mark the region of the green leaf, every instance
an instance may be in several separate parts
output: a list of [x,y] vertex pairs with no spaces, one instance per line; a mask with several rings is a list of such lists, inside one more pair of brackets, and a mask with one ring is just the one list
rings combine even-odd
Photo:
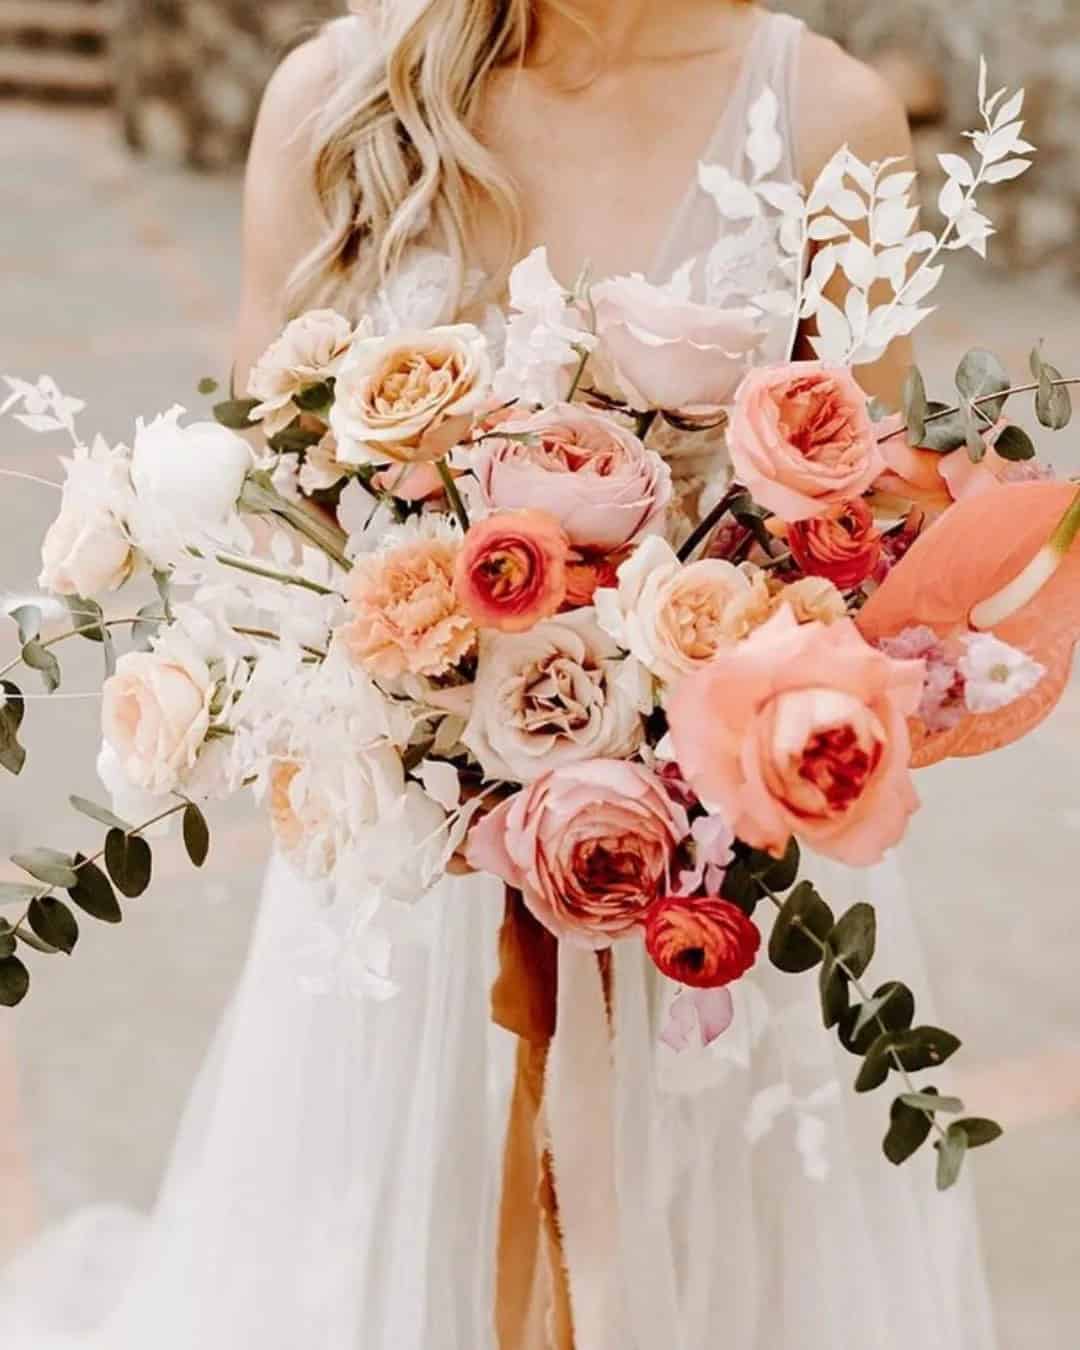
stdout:
[[905,1070],[910,1073],[936,1067],[948,1061],[961,1046],[962,1042],[952,1034],[934,1026],[922,1026],[898,1034],[892,1044]]
[[24,923],[20,923],[15,930],[18,940],[27,947],[43,955],[52,956],[60,954],[59,950],[41,939]]
[[938,1150],[937,1186],[940,1191],[949,1190],[959,1179],[968,1148],[967,1135],[954,1124],[948,1131],[945,1138],[936,1142],[934,1147]]
[[26,763],[26,751],[17,738],[25,711],[25,702],[18,687],[9,681],[0,681],[3,700],[0,704],[0,766],[13,775],[18,775]]
[[67,596],[64,600],[72,620],[74,628],[82,630],[79,635],[88,640],[101,643],[106,641],[107,631],[103,624],[104,614],[101,606],[94,600],[79,596]]
[[21,658],[24,664],[40,673],[48,693],[55,693],[61,682],[61,671],[59,663],[53,652],[37,641],[29,641],[22,647]]
[[183,814],[183,839],[189,857],[194,865],[201,868],[208,857],[210,846],[210,834],[208,825],[202,811],[193,803],[188,803]]
[[29,971],[18,957],[12,956],[0,962],[0,1006],[13,1007],[21,1003],[28,993],[30,982]]
[[936,1088],[927,1088],[922,1091],[902,1094],[900,1100],[905,1104],[920,1111],[940,1112],[948,1114],[957,1114],[964,1110],[964,1103],[958,1098],[941,1095]]
[[1064,430],[1072,420],[1073,406],[1070,387],[1060,382],[1064,378],[1060,370],[1042,361],[1040,367],[1035,373],[1039,383],[1036,399],[1036,413],[1041,425],[1053,431]]
[[1003,430],[994,443],[994,449],[999,456],[1011,462],[1023,462],[1033,459],[1036,455],[1036,447],[1027,433],[1017,426],[1009,425]]
[[77,880],[72,856],[49,848],[35,848],[12,856],[12,861],[24,871],[46,884],[67,887],[75,884]]
[[230,399],[217,403],[213,408],[213,415],[220,424],[234,430],[251,430],[254,424],[250,421],[250,414],[259,404],[258,399]]
[[831,954],[823,960],[819,974],[819,991],[823,1021],[826,1028],[835,1027],[848,1012],[850,1007],[849,978]]
[[69,954],[74,950],[79,936],[78,924],[70,908],[56,897],[43,897],[32,902],[28,910],[27,921],[31,929],[41,940],[57,950]]
[[917,366],[912,366],[907,375],[903,391],[903,412],[910,443],[916,446],[921,446],[926,430],[926,420],[929,410],[925,382],[921,372]]
[[16,943],[15,930],[9,925],[5,923],[2,929],[0,929],[0,959],[5,959],[15,954],[16,950]]
[[915,1001],[910,989],[900,982],[893,981],[879,986],[871,999],[852,1008],[841,1021],[839,1033],[841,1044],[854,1055],[865,1055],[873,1042],[882,1031],[905,1031],[911,1027],[915,1013]]
[[121,893],[128,898],[136,898],[144,893],[150,883],[152,871],[152,856],[150,847],[141,836],[114,829],[109,832],[106,841],[105,861],[110,876]]
[[329,411],[334,399],[334,386],[332,382],[326,381],[310,386],[293,397],[293,403],[303,411],[321,414]]
[[837,960],[844,964],[851,976],[858,978],[865,972],[873,957],[876,945],[876,913],[871,905],[861,902],[852,906],[838,921],[826,939]]
[[941,453],[947,453],[966,445],[966,423],[963,413],[949,410],[948,405],[931,402],[928,419],[920,448],[931,450]]
[[[1003,394],[1011,387],[1011,381],[1008,373],[995,355],[983,349],[973,349],[962,359],[956,374],[956,387],[966,400],[982,399],[992,395]],[[1002,396],[980,404],[984,412],[995,422],[1000,417],[1007,400]]]
[[751,854],[751,863],[763,882],[771,891],[780,893],[788,891],[796,881],[801,862],[801,852],[797,840],[792,836],[782,858],[777,859],[770,854],[755,850]]
[[68,894],[73,903],[92,917],[102,922],[116,924],[121,922],[123,916],[112,887],[104,872],[96,865],[76,854],[76,860],[80,865],[76,884],[68,889]]
[[790,889],[797,877],[800,864],[800,851],[797,841],[792,838],[782,858],[778,859],[763,851],[737,844],[735,860],[728,866],[722,888],[722,896],[741,908],[752,917],[758,904],[769,892],[782,893]]
[[0,904],[17,903],[23,903],[40,893],[41,887],[22,883],[0,882]]
[[211,396],[217,392],[219,388],[219,382],[213,377],[208,376],[202,378],[199,382],[197,387],[200,395],[207,396]]
[[72,807],[81,814],[110,829],[118,828],[126,832],[134,828],[109,809],[90,800],[77,795],[70,795],[69,800]]
[[966,1118],[954,1123],[951,1129],[963,1133],[967,1141],[968,1148],[977,1148],[992,1143],[1002,1136],[1004,1132],[1001,1126],[995,1121],[983,1118]]
[[990,426],[982,420],[972,406],[964,410],[966,445],[970,460],[974,463],[980,463],[985,458],[987,451],[985,436]]
[[137,611],[136,620],[131,627],[131,639],[134,646],[141,651],[149,650],[152,638],[156,637],[162,625],[166,621],[159,604],[152,603],[142,607]]
[[920,1149],[932,1132],[932,1121],[925,1111],[913,1107],[901,1096],[893,1102],[890,1113],[890,1126],[883,1143],[883,1150],[889,1161],[898,1166],[903,1164]]
[[758,879],[747,859],[737,856],[726,870],[721,889],[722,897],[739,907],[749,917],[753,917],[756,908],[764,896]]
[[891,1051],[899,1032],[881,1032],[870,1044],[855,1082],[855,1092],[862,1093],[872,1091],[879,1087],[886,1081],[893,1066]]
[[15,622],[18,628],[20,643],[24,645],[37,640],[40,636],[43,618],[42,612],[38,607],[31,605],[22,605],[9,611],[10,616]]
[[268,448],[277,453],[299,453],[319,443],[325,433],[300,426],[298,422],[295,422],[267,440]]
[[770,959],[777,968],[788,973],[801,973],[816,967],[822,959],[822,950],[809,934],[814,934],[822,943],[835,924],[832,911],[809,881],[803,881],[793,889],[778,914],[770,937],[769,948]]

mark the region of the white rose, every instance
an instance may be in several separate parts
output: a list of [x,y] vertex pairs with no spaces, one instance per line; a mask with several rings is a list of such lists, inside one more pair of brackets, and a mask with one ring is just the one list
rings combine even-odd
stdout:
[[131,480],[140,505],[154,518],[167,521],[176,529],[203,529],[220,524],[233,514],[246,477],[253,464],[252,450],[238,434],[215,423],[197,423],[184,427],[179,425],[180,408],[175,408],[148,424],[138,422],[131,462]]
[[462,324],[356,341],[338,373],[330,425],[337,439],[337,461],[346,464],[434,461],[443,457],[461,439],[490,398],[492,370],[486,339],[474,325]]
[[769,615],[769,596],[761,575],[751,578],[726,560],[706,559],[683,566],[671,546],[658,537],[647,537],[618,571],[618,589],[600,589],[594,596],[597,619],[603,629],[664,683],[670,684],[707,664],[721,647],[743,638]]
[[104,739],[116,755],[121,772],[129,783],[157,796],[173,791],[194,767],[209,728],[214,685],[206,665],[196,660],[172,659],[164,654],[132,652],[120,657],[115,674],[104,684],[102,718]]
[[84,510],[65,499],[59,515],[48,530],[42,545],[42,570],[39,580],[41,587],[54,594],[92,596],[116,590],[128,580],[134,568],[134,555],[130,539],[119,521],[107,510],[87,504]]
[[562,765],[599,757],[626,758],[643,742],[643,726],[633,680],[624,679],[626,662],[619,659],[617,645],[597,627],[590,610],[577,610],[517,635],[488,632],[481,634],[478,667],[471,713],[462,739],[490,778],[526,783]]
[[354,330],[348,321],[333,310],[325,309],[307,313],[292,321],[258,361],[249,376],[248,393],[260,403],[252,412],[251,419],[260,421],[267,437],[275,435],[289,425],[300,411],[292,400],[305,389],[324,382],[335,375],[353,340]]

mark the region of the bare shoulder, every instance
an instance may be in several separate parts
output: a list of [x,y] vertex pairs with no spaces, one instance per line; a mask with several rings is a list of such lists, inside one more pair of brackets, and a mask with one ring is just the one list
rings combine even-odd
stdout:
[[251,161],[303,156],[311,144],[310,127],[340,80],[341,42],[330,26],[288,54],[275,70],[264,93],[251,150]]
[[898,97],[880,74],[839,47],[835,42],[808,31],[802,41],[797,109],[797,121],[800,176],[810,183],[840,146],[846,144],[865,162],[879,161],[889,157],[912,157],[912,143],[906,113]]

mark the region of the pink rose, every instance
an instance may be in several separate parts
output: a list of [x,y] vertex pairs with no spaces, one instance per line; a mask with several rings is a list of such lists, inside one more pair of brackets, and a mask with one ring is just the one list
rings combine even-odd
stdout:
[[634,275],[608,280],[591,290],[603,352],[612,360],[621,389],[635,408],[662,408],[670,411],[719,406],[730,400],[746,367],[746,356],[758,346],[762,333],[753,311],[746,308],[725,308],[692,302]]
[[479,442],[474,448],[472,463],[484,501],[490,508],[504,510],[538,508],[556,517],[575,549],[607,553],[624,547],[660,521],[671,497],[671,475],[666,463],[633,434],[603,414],[573,404],[557,404],[531,416],[514,415],[501,423],[507,437],[493,436]]
[[566,566],[569,549],[567,538],[555,518],[542,511],[499,512],[471,526],[456,564],[455,587],[460,600],[479,628],[495,628],[508,633],[524,632],[558,612],[567,594]]
[[918,709],[923,693],[924,663],[894,660],[867,644],[850,620],[800,625],[786,605],[764,626],[736,646],[721,650],[706,669],[683,680],[668,712],[677,759],[688,782],[706,804],[720,809],[745,843],[781,855],[793,833],[824,855],[855,866],[872,865],[901,838],[918,802],[909,775],[910,741],[906,719]]
[[751,371],[738,389],[729,435],[729,448],[736,475],[760,505],[790,523],[819,515],[865,493],[885,467],[868,410],[866,396],[848,369],[816,363],[801,362]]
[[533,915],[556,936],[598,950],[636,931],[649,907],[667,890],[674,852],[688,830],[687,816],[652,773],[629,761],[600,759],[562,768],[547,775],[506,802],[472,828],[467,857],[472,867],[495,874],[520,891]]
[[726,986],[741,978],[755,964],[761,941],[760,931],[741,909],[726,900],[713,898],[692,899],[667,898],[656,901],[646,918],[645,942],[649,956],[664,975],[677,982],[693,988],[716,988]]

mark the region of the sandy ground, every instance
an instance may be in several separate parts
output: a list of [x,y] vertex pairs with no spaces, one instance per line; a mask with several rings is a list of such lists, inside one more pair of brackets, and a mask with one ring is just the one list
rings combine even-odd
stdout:
[[[1080,686],[1074,686],[1058,713],[1023,750],[1004,753],[990,762],[946,765],[921,779],[926,804],[908,849],[917,908],[947,1024],[966,1035],[962,1084],[973,1110],[1001,1117],[1011,1128],[1005,1141],[976,1160],[987,1253],[1005,1350],[1059,1350],[1076,1342],[1080,1303],[1076,1274],[1080,1244],[1080,984],[1075,977],[1077,880],[1080,875]],[[252,915],[265,829],[253,815],[232,811],[207,870],[196,878],[171,846],[161,850],[158,885],[118,931],[88,925],[70,969],[39,967],[35,998],[0,1022],[0,1251],[39,1216],[56,1217],[94,1198],[150,1204],[186,1092],[241,963]],[[238,183],[147,169],[123,155],[102,115],[50,112],[12,104],[0,106],[0,371],[55,374],[62,388],[91,400],[93,424],[112,437],[126,437],[134,416],[184,401],[194,412],[206,408],[195,389],[200,376],[227,373],[229,332],[238,286]],[[957,266],[942,310],[923,342],[923,366],[946,374],[968,345],[990,345],[1022,373],[1031,339],[1044,335],[1053,359],[1070,372],[1080,372],[1080,301],[1047,278],[994,281]],[[93,705],[75,699],[32,706],[28,719],[30,766],[20,783],[0,780],[0,855],[37,842],[71,847],[94,838],[63,804],[68,791],[95,792]],[[1,483],[0,591],[33,586],[36,546],[54,503],[46,488]],[[0,467],[54,475],[53,445],[7,426],[0,444]],[[96,654],[88,648],[66,660],[67,690],[90,689]],[[1047,448],[1060,467],[1080,471],[1080,449],[1072,432]],[[14,1101],[12,1056],[17,1057],[20,1107]],[[0,656],[12,647],[11,633],[0,633]]]

